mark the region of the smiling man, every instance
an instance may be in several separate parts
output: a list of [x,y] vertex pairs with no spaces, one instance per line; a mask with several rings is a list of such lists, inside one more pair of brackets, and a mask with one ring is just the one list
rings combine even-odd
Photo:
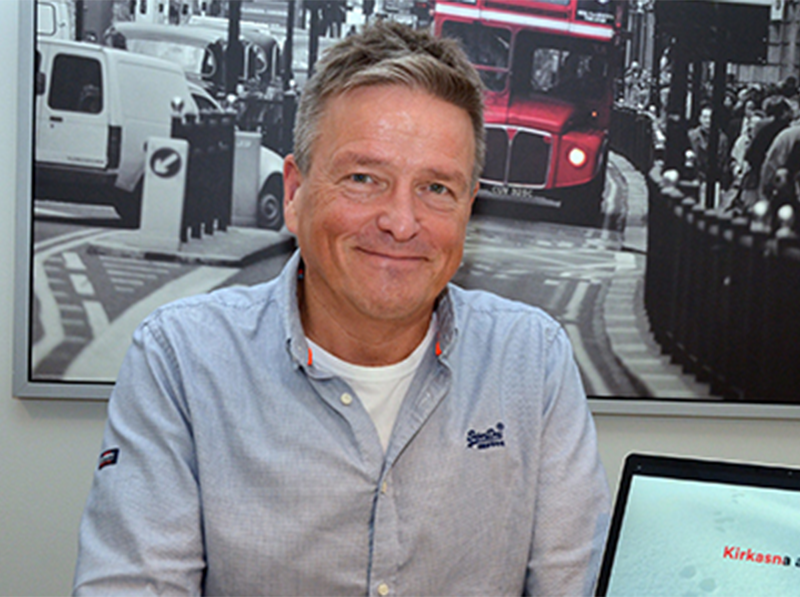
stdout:
[[476,189],[472,171],[475,158],[475,135],[466,111],[425,91],[395,84],[357,87],[330,99],[321,118],[310,165],[304,175],[293,157],[287,158],[284,173],[287,184],[286,224],[296,234],[305,266],[300,305],[305,334],[341,358],[359,365],[388,365],[405,359],[420,342],[428,329],[435,300],[457,270],[462,256],[466,227]]
[[594,428],[566,335],[557,323],[536,308],[449,284],[461,261],[467,225],[483,160],[482,85],[456,44],[385,22],[348,38],[330,50],[303,92],[295,132],[295,153],[284,161],[285,218],[300,247],[277,279],[255,287],[224,290],[164,306],[139,326],[112,396],[101,458],[82,524],[75,590],[77,594],[151,593],[315,595],[591,595],[608,522],[609,492],[597,452]]

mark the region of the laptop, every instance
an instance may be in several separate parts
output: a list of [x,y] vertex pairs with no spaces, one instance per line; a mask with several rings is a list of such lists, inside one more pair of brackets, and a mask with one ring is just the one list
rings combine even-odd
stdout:
[[596,591],[597,596],[697,596],[766,596],[771,597],[800,596],[800,469],[639,454],[626,457]]

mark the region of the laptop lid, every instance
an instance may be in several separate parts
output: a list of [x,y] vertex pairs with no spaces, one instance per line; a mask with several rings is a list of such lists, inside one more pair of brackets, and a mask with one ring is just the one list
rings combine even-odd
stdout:
[[596,591],[598,596],[758,596],[800,596],[800,470],[757,465],[638,454],[630,454],[625,461]]

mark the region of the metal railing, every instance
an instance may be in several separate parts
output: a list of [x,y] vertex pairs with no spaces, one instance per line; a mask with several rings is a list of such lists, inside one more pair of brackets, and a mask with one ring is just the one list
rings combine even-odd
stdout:
[[677,183],[677,173],[672,176],[649,178],[648,233],[644,301],[653,334],[663,351],[699,380],[710,384],[712,393],[734,400],[775,402],[796,401],[800,385],[800,241],[785,227],[774,234],[763,216],[736,217],[705,208],[697,201],[697,185]]
[[658,134],[658,128],[655,124],[654,118],[650,113],[621,105],[617,105],[612,110],[609,131],[609,143],[611,149],[623,155],[639,170],[646,173],[650,170],[659,152],[663,150],[661,141]]
[[201,113],[199,118],[192,114],[173,117],[171,137],[186,140],[189,144],[189,154],[181,234],[181,242],[187,242],[190,234],[192,238],[201,238],[204,233],[212,235],[215,230],[225,231],[231,222],[233,166],[234,138],[235,133],[234,116],[230,114]]

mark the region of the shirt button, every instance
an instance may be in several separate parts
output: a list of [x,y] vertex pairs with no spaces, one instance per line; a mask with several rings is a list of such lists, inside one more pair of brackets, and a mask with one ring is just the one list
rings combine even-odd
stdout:
[[387,481],[383,481],[381,485],[381,492],[384,494],[386,494],[388,490],[388,483]]
[[384,597],[389,594],[390,590],[388,585],[386,583],[382,583],[377,586],[377,591],[380,596]]
[[348,406],[352,403],[353,399],[352,395],[348,393],[344,393],[340,396],[340,400],[343,405]]

